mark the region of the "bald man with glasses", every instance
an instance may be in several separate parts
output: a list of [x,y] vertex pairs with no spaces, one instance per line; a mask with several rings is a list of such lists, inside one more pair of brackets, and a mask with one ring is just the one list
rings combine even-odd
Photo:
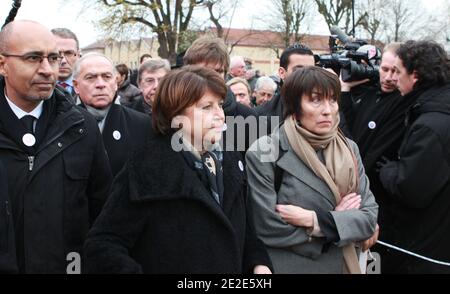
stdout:
[[[74,256],[81,258],[85,236],[106,200],[112,179],[104,146],[95,119],[84,110],[80,110],[71,102],[67,100],[64,93],[55,88],[62,58],[53,35],[48,29],[38,23],[30,21],[15,21],[7,25],[0,33],[0,113],[0,158],[7,173],[6,178],[10,200],[7,213],[11,215],[14,228],[11,238],[15,238],[16,258],[10,259],[8,268],[18,268],[19,273],[45,273],[60,274],[67,273],[69,262]],[[81,272],[84,261],[81,259],[72,272]]]

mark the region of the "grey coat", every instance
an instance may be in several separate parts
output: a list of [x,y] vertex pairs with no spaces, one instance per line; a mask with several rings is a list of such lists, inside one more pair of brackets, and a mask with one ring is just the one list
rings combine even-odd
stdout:
[[[378,208],[373,195],[369,189],[369,183],[363,167],[357,146],[353,141],[349,141],[357,157],[359,169],[360,185],[359,193],[362,197],[361,209],[343,212],[334,212],[337,203],[334,196],[324,181],[319,178],[299,159],[290,146],[284,128],[275,131],[270,137],[263,137],[254,143],[246,155],[249,192],[249,203],[252,207],[257,234],[266,245],[276,273],[342,273],[343,267],[343,254],[342,247],[351,243],[366,240],[372,236],[375,230],[377,220]],[[329,248],[325,251],[326,238],[311,238],[305,228],[292,226],[283,221],[275,209],[276,204],[286,204],[298,206],[308,210],[331,212],[339,237],[339,242],[328,244]],[[274,187],[275,163],[283,170],[281,185],[277,194]],[[269,156],[270,151],[275,151],[275,156]],[[280,153],[278,148],[283,149]]]

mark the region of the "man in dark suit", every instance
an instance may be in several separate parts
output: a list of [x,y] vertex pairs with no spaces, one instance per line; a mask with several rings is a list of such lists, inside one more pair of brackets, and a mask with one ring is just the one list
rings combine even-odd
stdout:
[[138,70],[137,81],[139,88],[142,93],[140,98],[136,101],[129,105],[129,107],[139,112],[151,115],[152,111],[152,105],[160,80],[171,71],[169,60],[163,59],[153,59],[143,63]]
[[75,65],[74,68],[74,88],[84,106],[97,120],[99,128],[102,133],[104,144],[109,159],[111,170],[114,176],[120,171],[134,149],[144,144],[146,137],[151,134],[151,122],[150,117],[128,108],[114,103],[116,97],[117,87],[117,72],[111,61],[103,55],[94,53],[83,56]]
[[80,54],[79,43],[77,36],[70,30],[66,28],[55,28],[51,30],[51,31],[55,37],[59,53],[61,54],[62,58],[60,66],[57,84],[62,89],[68,94],[67,97],[71,97],[73,102],[75,102],[75,93],[73,85],[73,67],[76,61],[80,58]]
[[[66,259],[71,256],[83,257],[82,247],[87,233],[103,206],[108,196],[112,178],[102,140],[94,119],[85,111],[77,109],[74,104],[68,101],[62,92],[55,88],[61,57],[54,37],[48,29],[38,23],[30,21],[16,21],[7,25],[0,33],[0,75],[4,77],[0,82],[0,157],[5,168],[9,195],[11,202],[7,210],[13,217],[17,262],[20,273],[47,273],[60,274],[67,273],[69,264]],[[85,260],[80,260],[74,272],[81,272]]]
[[[257,114],[253,109],[241,104],[237,102],[235,97],[229,88],[223,106],[224,112],[226,117],[227,133],[224,134],[224,146],[227,151],[239,151],[244,154],[250,146],[258,137],[258,126],[256,118]],[[202,37],[196,40],[186,52],[184,58],[184,65],[200,65],[214,70],[222,76],[225,80],[230,64],[230,58],[228,53],[228,49],[223,40],[219,38]]]
[[280,67],[278,71],[278,74],[280,78],[280,83],[279,88],[275,93],[274,97],[270,101],[255,108],[255,110],[260,118],[260,123],[265,122],[261,117],[267,120],[267,131],[269,135],[280,123],[284,121],[283,112],[283,106],[281,94],[281,88],[285,80],[296,70],[303,67],[314,66],[315,64],[315,60],[313,52],[306,46],[299,44],[294,44],[285,49],[282,54],[280,60]]

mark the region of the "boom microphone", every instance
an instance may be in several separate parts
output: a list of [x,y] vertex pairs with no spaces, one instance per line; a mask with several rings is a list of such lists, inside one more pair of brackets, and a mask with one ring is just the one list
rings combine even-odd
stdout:
[[350,43],[354,41],[337,26],[333,26],[329,28],[332,35],[336,35],[339,40],[344,44]]

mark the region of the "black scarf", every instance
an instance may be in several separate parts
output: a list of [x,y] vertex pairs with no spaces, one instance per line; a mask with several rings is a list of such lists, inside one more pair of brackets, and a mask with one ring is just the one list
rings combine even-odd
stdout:
[[187,163],[197,174],[199,178],[204,185],[206,189],[210,191],[211,195],[216,202],[221,206],[223,202],[224,187],[223,186],[223,170],[222,166],[223,156],[223,152],[214,150],[215,151],[208,151],[203,154],[200,159],[191,152],[182,150],[182,154]]

